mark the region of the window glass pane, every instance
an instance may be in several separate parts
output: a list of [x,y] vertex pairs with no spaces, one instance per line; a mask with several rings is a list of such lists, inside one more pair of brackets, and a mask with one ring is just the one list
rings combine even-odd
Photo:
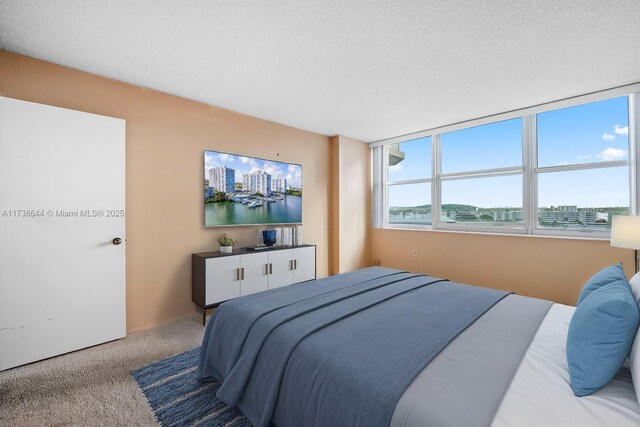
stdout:
[[444,221],[452,223],[512,223],[521,224],[523,220],[522,197],[522,175],[491,177],[455,180],[447,180],[442,182],[442,205],[441,209]]
[[522,118],[510,119],[512,120],[503,121],[447,133],[441,135],[442,169],[443,173],[447,173],[489,169],[518,166],[522,165]]
[[400,224],[405,223],[412,224],[431,224],[431,183],[417,183],[415,184],[410,184],[392,185],[388,186],[389,224]]
[[537,115],[538,150],[538,163],[541,167],[628,159],[628,104],[627,97],[625,96],[542,113]]
[[387,147],[389,156],[388,181],[390,182],[417,179],[431,178],[432,160],[431,152],[432,146],[431,136],[417,139],[396,144],[392,144]]
[[606,231],[610,230],[611,215],[629,215],[629,174],[628,167],[594,169],[575,171],[544,173],[538,175],[538,225],[543,228],[572,229],[587,228]]

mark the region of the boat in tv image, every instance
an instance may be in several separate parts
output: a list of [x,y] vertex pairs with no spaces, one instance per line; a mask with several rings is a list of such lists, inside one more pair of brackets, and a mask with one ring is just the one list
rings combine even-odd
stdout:
[[214,151],[204,151],[204,218],[206,227],[215,226],[257,225],[272,224],[302,224],[302,165]]

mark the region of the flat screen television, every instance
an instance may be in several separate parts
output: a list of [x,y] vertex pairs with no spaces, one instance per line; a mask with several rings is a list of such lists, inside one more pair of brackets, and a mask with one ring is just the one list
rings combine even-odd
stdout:
[[295,164],[208,150],[204,154],[204,227],[223,226],[297,224],[302,224],[302,165]]

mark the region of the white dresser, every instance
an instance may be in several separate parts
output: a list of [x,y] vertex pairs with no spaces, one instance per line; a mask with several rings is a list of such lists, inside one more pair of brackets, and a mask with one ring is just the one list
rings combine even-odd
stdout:
[[192,255],[192,300],[198,309],[203,312],[203,324],[206,318],[206,309],[212,308],[227,300],[241,296],[315,279],[316,275],[316,245],[302,245],[300,246],[285,246],[257,251],[248,251],[244,249],[239,249],[230,254],[222,254],[218,252],[197,253]]

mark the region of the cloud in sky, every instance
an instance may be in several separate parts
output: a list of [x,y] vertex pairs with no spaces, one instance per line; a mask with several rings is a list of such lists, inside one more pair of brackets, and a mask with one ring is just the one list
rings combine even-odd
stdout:
[[294,164],[289,164],[287,167],[287,172],[285,178],[287,181],[287,185],[292,187],[301,188],[301,180],[302,170],[301,166]]
[[219,166],[219,164],[216,159],[216,156],[214,156],[214,153],[209,152],[205,152],[205,166],[204,171],[205,179],[208,179],[209,177],[208,173],[209,169],[214,167]]
[[257,167],[258,165],[258,164],[256,160],[257,159],[245,157],[244,156],[240,156],[239,158],[242,164],[248,164],[254,167]]
[[223,162],[231,162],[235,160],[233,156],[233,155],[228,154],[224,153],[220,153],[218,156],[218,159]]
[[569,162],[565,161],[561,161],[557,163],[557,166],[564,166],[569,165]]
[[265,161],[263,167],[264,171],[271,175],[275,177],[283,177],[284,173],[277,163],[269,161]]
[[577,155],[578,160],[586,160],[591,158],[593,156],[590,154],[585,154],[583,155]]
[[628,126],[622,127],[621,125],[617,124],[614,126],[614,130],[615,134],[626,135],[628,135]]
[[300,188],[302,187],[302,167],[298,165],[291,164],[287,167],[288,172],[286,177],[288,185],[293,187]]
[[626,155],[628,151],[617,148],[609,147],[605,149],[600,153],[596,156],[604,161],[610,161],[619,160],[623,159]]
[[606,132],[602,135],[602,139],[606,141],[611,141],[615,139],[616,137],[616,135],[607,133]]

